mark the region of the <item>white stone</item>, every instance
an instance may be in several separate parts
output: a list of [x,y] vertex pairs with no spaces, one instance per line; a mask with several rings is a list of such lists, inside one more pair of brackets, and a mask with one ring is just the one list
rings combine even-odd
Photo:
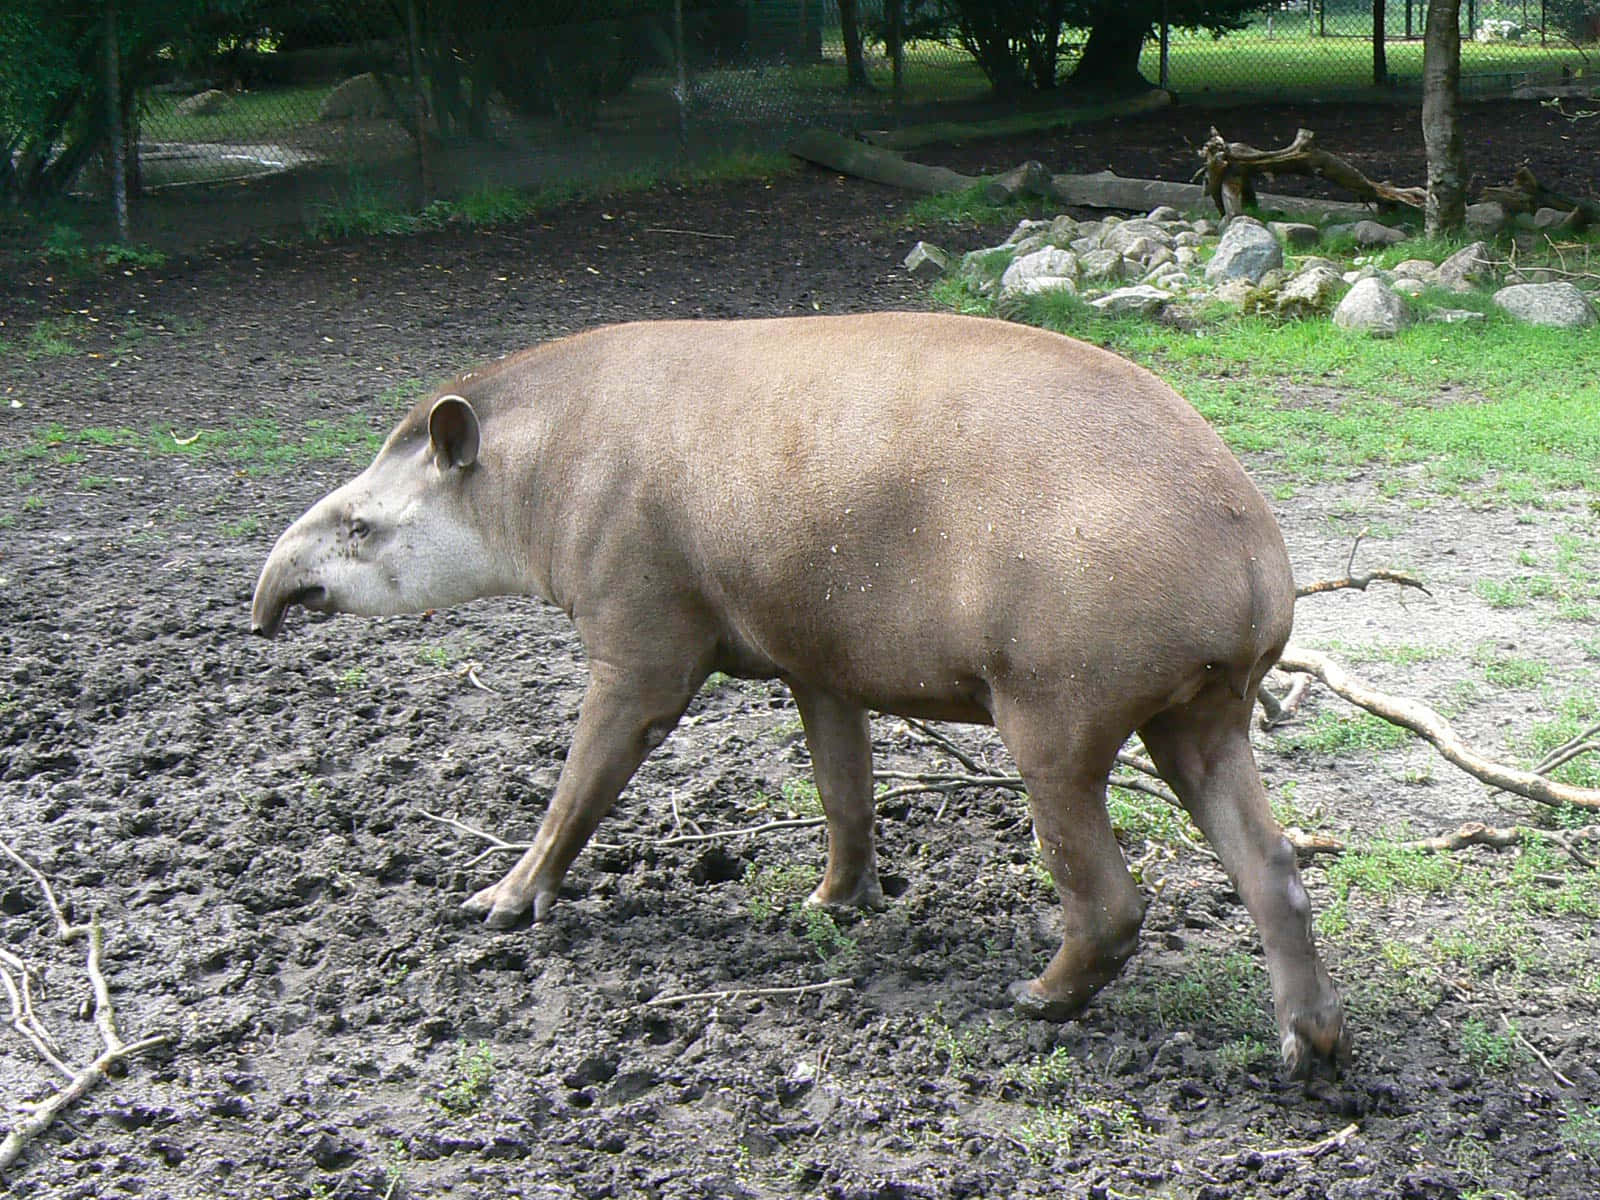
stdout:
[[1171,301],[1171,296],[1161,289],[1144,284],[1122,288],[1090,301],[1091,306],[1108,315],[1140,314],[1147,315],[1159,310]]
[[1070,282],[1075,280],[1079,273],[1079,261],[1071,252],[1048,246],[1025,255],[1018,256],[1001,276],[999,286],[1000,296],[1008,296],[1019,290],[1027,280],[1042,277],[1065,278]]
[[950,257],[944,250],[935,245],[919,240],[906,257],[903,264],[906,270],[918,279],[932,279],[944,275],[949,269]]
[[1410,315],[1403,299],[1377,278],[1365,278],[1354,284],[1335,310],[1333,320],[1338,327],[1376,337],[1393,337],[1409,323]]

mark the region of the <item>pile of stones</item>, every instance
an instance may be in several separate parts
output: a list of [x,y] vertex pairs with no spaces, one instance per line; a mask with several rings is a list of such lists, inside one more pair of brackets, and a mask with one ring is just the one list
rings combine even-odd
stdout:
[[[1593,299],[1559,272],[1546,268],[1514,270],[1483,241],[1474,242],[1439,262],[1412,258],[1387,269],[1376,265],[1374,251],[1406,240],[1407,233],[1371,220],[1323,228],[1304,222],[1263,222],[1241,215],[1221,224],[1205,218],[1187,219],[1175,209],[1161,206],[1142,217],[1080,221],[1065,215],[1049,220],[1022,220],[1002,244],[971,251],[957,259],[929,243],[919,242],[904,261],[906,269],[926,280],[952,272],[975,292],[1002,301],[1049,292],[1071,292],[1102,313],[1159,315],[1173,309],[1193,311],[1213,302],[1291,317],[1327,316],[1340,328],[1378,337],[1394,336],[1419,317],[1416,299],[1431,288],[1453,293],[1491,293],[1495,305],[1522,321],[1577,330],[1597,323]],[[1420,306],[1424,319],[1451,322],[1482,320],[1482,311],[1431,304]],[[1324,242],[1352,243],[1365,252],[1344,263],[1314,253]]]

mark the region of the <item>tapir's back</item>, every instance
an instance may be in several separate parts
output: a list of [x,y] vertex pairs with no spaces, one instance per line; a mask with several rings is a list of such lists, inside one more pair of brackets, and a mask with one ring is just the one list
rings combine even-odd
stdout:
[[1232,455],[1189,405],[1148,372],[1097,348],[1037,329],[965,317],[890,312],[866,316],[731,322],[663,322],[607,328],[534,351],[526,360],[566,448],[556,456],[585,464],[580,489],[598,489],[611,499],[582,505],[582,520],[638,521],[639,537],[670,546],[756,656],[791,674],[822,658],[836,678],[846,659],[888,691],[965,688],[996,663],[1059,673],[1073,660],[1090,676],[1111,669],[1160,677],[1201,659],[1250,663],[1286,639],[1293,595],[1286,555],[1271,513]]

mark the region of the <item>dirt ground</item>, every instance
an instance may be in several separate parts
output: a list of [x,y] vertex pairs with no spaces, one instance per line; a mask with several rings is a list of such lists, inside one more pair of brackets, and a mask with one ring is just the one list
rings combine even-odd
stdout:
[[[1266,980],[1253,927],[1212,857],[1127,834],[1151,904],[1141,951],[1081,1020],[1059,1026],[1013,1019],[1003,991],[1053,949],[1053,908],[1018,797],[980,789],[889,802],[878,823],[890,908],[828,928],[798,912],[823,852],[816,827],[694,842],[681,835],[757,825],[804,811],[807,759],[792,702],[776,683],[713,686],[642,769],[573,871],[548,924],[490,933],[458,909],[511,860],[423,815],[446,814],[514,841],[531,837],[557,775],[584,681],[583,657],[560,614],[527,600],[382,621],[295,615],[277,642],[247,636],[250,589],[276,532],[366,457],[318,450],[329,431],[380,430],[427,385],[476,360],[605,321],[923,308],[924,290],[897,268],[912,241],[901,195],[811,170],[771,182],[649,193],[565,210],[518,227],[333,244],[260,244],[86,280],[13,254],[0,304],[0,415],[7,452],[0,483],[0,805],[5,839],[45,872],[75,917],[104,920],[107,970],[123,1035],[171,1039],[65,1113],[4,1180],[27,1197],[694,1197],[815,1195],[862,1200],[961,1196],[1594,1197],[1600,1165],[1559,1134],[1564,1114],[1600,1103],[1600,985],[1600,948],[1585,917],[1540,916],[1549,974],[1514,988],[1514,1010],[1467,986],[1431,991],[1335,941],[1325,953],[1352,1011],[1356,1061],[1342,1079],[1301,1086],[1277,1078]],[[1433,596],[1343,593],[1302,602],[1298,638],[1311,646],[1430,643],[1446,653],[1425,664],[1362,663],[1376,682],[1445,705],[1484,646],[1546,661],[1553,694],[1594,681],[1594,626],[1550,620],[1547,604],[1492,609],[1473,583],[1513,578],[1581,516],[1581,505],[1526,512],[1451,500],[1420,508],[1383,494],[1376,471],[1291,491],[1266,459],[1246,463],[1276,505],[1300,577],[1338,575],[1354,532],[1375,529],[1366,556],[1422,574]],[[1188,177],[1209,123],[1260,145],[1285,143],[1301,123],[1374,175],[1419,180],[1415,112],[1345,108],[1190,112],[920,154],[974,171],[1037,157],[1051,166]],[[1344,837],[1530,819],[1529,807],[1485,790],[1417,747],[1331,757],[1264,734],[1259,749],[1269,788],[1312,826]],[[0,944],[49,970],[40,1012],[75,1063],[97,1052],[79,946],[57,946],[37,888],[0,866]],[[1472,114],[1476,170],[1499,179],[1525,159],[1552,185],[1592,193],[1596,121],[1570,124],[1531,104]],[[1450,926],[1481,935],[1460,895],[1355,895],[1351,923],[1372,940]],[[1466,736],[1512,758],[1546,708],[1541,691],[1491,691],[1454,710]],[[50,448],[48,428],[165,431],[178,439],[268,421],[300,454],[274,457],[269,429],[213,452],[136,453],[79,435]],[[0,1126],[59,1081],[20,1036],[0,1029]],[[1497,1068],[1466,1052],[1466,1022],[1504,1011],[1538,1053]],[[894,718],[873,723],[880,768],[923,769],[951,761]],[[803,995],[674,999],[732,987],[787,988],[840,981]],[[71,344],[64,354],[21,351],[42,320]],[[1004,762],[991,732],[950,729],[977,756]],[[1314,906],[1331,903],[1326,863],[1305,868]],[[1515,855],[1471,850],[1492,877]]]

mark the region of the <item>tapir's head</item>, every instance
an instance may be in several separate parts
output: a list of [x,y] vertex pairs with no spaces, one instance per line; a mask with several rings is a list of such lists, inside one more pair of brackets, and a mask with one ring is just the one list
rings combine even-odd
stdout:
[[262,570],[253,597],[252,632],[274,637],[288,608],[297,604],[319,612],[385,615],[421,611],[516,589],[497,566],[481,522],[481,501],[480,424],[473,407],[459,395],[445,395],[401,422],[366,471],[317,502],[280,536]]

